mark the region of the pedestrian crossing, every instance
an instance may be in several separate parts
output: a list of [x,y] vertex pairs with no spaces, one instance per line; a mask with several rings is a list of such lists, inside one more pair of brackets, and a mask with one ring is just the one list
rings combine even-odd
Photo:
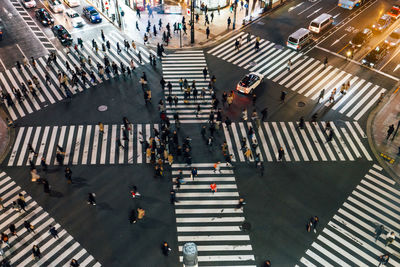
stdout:
[[[400,200],[400,193],[399,186],[390,178],[384,175],[381,167],[377,165],[373,166],[364,177],[356,188],[346,200],[343,205],[336,213],[309,248],[301,259],[297,266],[379,266],[378,257],[389,252],[390,258],[387,266],[400,266],[400,258],[398,253],[399,245],[397,237],[400,230],[398,219],[400,212],[399,206]],[[386,235],[392,231],[396,233],[396,238],[393,243],[386,246]],[[375,240],[375,230],[382,224],[384,228],[383,233]]]
[[[172,164],[172,171],[173,181],[175,181],[181,169],[183,174],[183,181],[179,189],[174,188],[177,192],[175,206],[179,255],[180,262],[183,262],[182,249],[183,245],[188,242],[193,242],[197,245],[198,253],[198,266],[239,266],[256,267],[255,258],[253,253],[249,233],[241,228],[245,220],[243,208],[238,208],[239,198],[239,194],[235,180],[234,172],[231,167],[221,166],[221,172],[214,173],[213,168],[213,164],[205,163],[191,165],[198,169],[198,175],[192,179],[190,177],[191,169],[182,164]],[[217,184],[217,191],[213,194],[210,189],[210,184],[214,182]]]
[[[53,126],[38,126],[34,127],[30,126],[17,128],[15,141],[8,159],[7,166],[30,166],[30,158],[35,165],[40,165],[42,156],[48,165],[57,165],[56,156],[57,146],[62,147],[65,153],[63,161],[63,165],[88,165],[148,163],[149,159],[144,156],[145,150],[144,140],[148,141],[150,137],[154,137],[154,129],[160,129],[158,124],[131,124],[127,130],[124,130],[124,125],[116,124],[105,124],[103,133],[100,132],[99,125],[75,125]],[[34,153],[29,150],[29,145],[31,143]],[[119,146],[117,139],[120,139],[122,147]],[[125,133],[127,140],[124,140]]]
[[[89,266],[98,267],[102,265],[98,262],[65,230],[35,201],[4,172],[0,172],[0,186],[1,184],[0,195],[4,207],[0,217],[0,225],[1,231],[9,235],[9,239],[10,247],[3,243],[0,245],[4,253],[2,257],[8,259],[12,266],[69,266],[71,259],[76,259],[80,264],[80,266]],[[25,210],[20,212],[11,207],[12,202],[18,200],[20,192],[24,197],[27,205]],[[34,260],[32,256],[32,245],[38,245],[42,255],[41,260]],[[59,239],[53,238],[49,232],[50,225],[55,227],[58,232]],[[16,227],[17,236],[12,236],[8,229],[10,224],[14,224]],[[28,221],[34,228],[34,233],[30,232],[24,226],[24,221]]]
[[[40,22],[35,21],[29,14],[27,10],[25,8],[21,3],[21,1],[15,0],[10,0],[10,2],[21,16],[23,20],[37,38],[42,45],[46,49],[50,52],[54,52],[57,50],[56,49],[53,44],[52,44],[48,38],[40,28],[41,27],[37,24]],[[8,13],[5,9],[4,12],[5,10],[7,15]]]
[[[120,73],[121,73],[120,63],[122,62],[125,67],[130,66],[131,58],[134,62],[136,68],[149,62],[150,55],[157,55],[153,50],[138,46],[136,52],[131,48],[128,52],[123,50],[123,44],[121,53],[117,53],[115,45],[117,41],[123,40],[122,36],[113,33],[111,41],[111,49],[106,52],[102,52],[101,49],[97,52],[91,49],[91,45],[84,43],[83,49],[79,49],[79,53],[73,52],[69,52],[67,48],[62,51],[55,51],[56,61],[48,64],[48,56],[37,58],[35,67],[31,66],[19,69],[16,67],[0,72],[0,89],[10,95],[12,100],[11,104],[3,101],[7,112],[12,120],[16,120],[50,105],[63,100],[67,98],[67,93],[76,94],[85,90],[97,84],[116,76],[111,73],[109,78],[106,74],[102,80],[96,67],[97,64],[104,66],[104,59],[105,55],[112,61],[116,62]],[[68,92],[62,87],[60,87],[59,73],[66,73],[68,78],[69,84],[71,84],[72,75],[68,69],[66,64],[68,63],[71,69],[75,70],[73,66],[81,66],[80,57],[84,59],[83,69],[88,75],[92,70],[94,74],[94,80],[88,77],[88,82],[84,83],[79,75],[78,82],[75,87],[68,85]],[[22,82],[28,88],[28,81],[33,81],[34,77],[37,77],[39,82],[36,88],[36,95],[23,89]],[[18,89],[23,96],[20,102],[13,92],[13,88]],[[139,51],[142,59],[142,64],[138,57]],[[49,79],[47,82],[45,74],[49,74]],[[89,56],[91,63],[89,65]]]
[[[373,160],[367,149],[367,137],[361,127],[356,121],[352,122],[335,122],[330,121],[329,123],[333,131],[333,138],[329,142],[329,130],[327,130],[327,122],[319,122],[315,123],[305,122],[303,129],[300,129],[297,122],[261,122],[259,129],[256,122],[245,122],[233,123],[228,128],[224,125],[223,130],[229,153],[233,155],[233,161],[244,162],[246,161],[242,147],[245,145],[252,151],[252,157],[248,160],[253,162],[257,154],[260,153],[260,160],[271,162],[278,161],[279,149],[281,146],[284,151],[283,161],[353,161],[364,158],[368,161]],[[249,136],[249,130],[251,126],[254,130],[254,136]]]
[[[177,103],[165,103],[167,115],[172,123],[174,120],[174,114],[178,115],[180,123],[200,123],[207,122],[212,106],[211,96],[208,89],[209,79],[210,81],[209,74],[204,79],[203,72],[204,67],[208,70],[204,52],[200,50],[185,50],[169,54],[162,58],[162,67],[164,80],[168,83],[171,82],[172,88],[171,97],[174,98],[176,96],[178,100]],[[197,99],[193,94],[193,87],[190,96],[185,103],[184,94],[184,87],[181,91],[179,81],[182,77],[182,80],[186,79],[189,87],[192,87],[192,83],[194,80],[198,91]],[[202,88],[206,88],[207,92],[202,98],[201,94]],[[169,93],[167,86],[164,90],[166,100]],[[200,113],[197,114],[198,105],[200,105]]]
[[[330,65],[324,66],[323,62],[313,58],[306,56],[301,53],[260,38],[260,47],[258,52],[255,49],[256,36],[243,32],[241,32],[208,51],[208,53],[240,67],[247,69],[251,72],[256,72],[262,74],[267,79],[269,79],[291,90],[317,101],[319,99],[321,91],[325,88],[325,95],[319,100],[327,107],[355,120],[362,118],[377,102],[386,89],[365,80],[357,76],[348,73],[340,69]],[[350,85],[345,94],[340,93],[341,86],[349,81]],[[241,44],[238,51],[235,47],[236,40],[241,40]],[[292,66],[288,70],[288,63],[290,59]],[[328,102],[332,94],[333,102]],[[335,87],[337,89],[335,93],[331,93]]]

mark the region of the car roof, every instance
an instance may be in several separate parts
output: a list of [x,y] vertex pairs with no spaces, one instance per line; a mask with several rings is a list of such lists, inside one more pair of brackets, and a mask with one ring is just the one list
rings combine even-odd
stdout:
[[390,15],[386,14],[385,14],[381,16],[381,20],[382,19],[386,20],[391,19]]
[[65,13],[70,14],[77,14],[77,12],[75,10],[69,9],[65,11]]
[[396,34],[400,34],[400,27],[398,28],[397,28],[392,32],[398,33]]
[[84,8],[89,11],[95,10],[96,9],[92,6],[88,6]]

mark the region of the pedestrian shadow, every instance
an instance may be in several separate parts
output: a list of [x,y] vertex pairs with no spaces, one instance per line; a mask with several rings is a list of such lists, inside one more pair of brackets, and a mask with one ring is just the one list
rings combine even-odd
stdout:
[[97,206],[103,210],[109,211],[113,211],[114,209],[109,204],[105,202],[100,202],[102,203],[97,203]]
[[61,192],[53,190],[51,190],[49,196],[52,197],[56,198],[60,198],[64,196]]
[[90,184],[88,184],[86,179],[81,177],[73,177],[72,184],[74,188],[80,188],[88,186]]

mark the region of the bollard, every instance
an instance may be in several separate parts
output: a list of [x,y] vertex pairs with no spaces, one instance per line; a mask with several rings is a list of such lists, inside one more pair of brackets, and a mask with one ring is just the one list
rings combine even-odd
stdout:
[[197,267],[198,265],[198,253],[196,244],[192,242],[188,243],[186,243],[184,244],[182,249],[183,255],[183,266],[186,267]]

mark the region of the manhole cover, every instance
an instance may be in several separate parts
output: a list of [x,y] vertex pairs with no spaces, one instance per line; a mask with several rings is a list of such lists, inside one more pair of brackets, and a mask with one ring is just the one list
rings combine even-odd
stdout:
[[107,110],[109,108],[105,105],[102,105],[98,107],[98,111],[102,112]]
[[260,21],[255,24],[261,25],[265,25],[265,23],[261,21]]
[[305,103],[301,101],[297,103],[297,106],[300,107],[304,107],[305,105]]
[[283,46],[282,45],[278,45],[278,44],[274,46],[274,48],[282,50],[283,48]]

